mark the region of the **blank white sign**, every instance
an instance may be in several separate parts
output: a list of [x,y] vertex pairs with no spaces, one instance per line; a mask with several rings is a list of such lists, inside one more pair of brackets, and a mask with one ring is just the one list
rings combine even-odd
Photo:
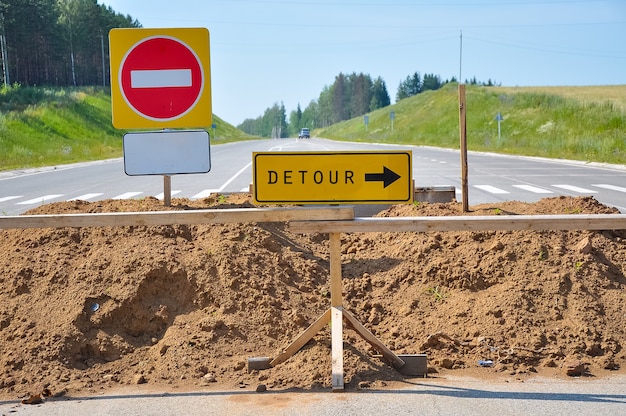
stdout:
[[141,175],[167,175],[201,173],[207,173],[210,169],[210,140],[209,135],[205,130],[191,131],[173,131],[139,132],[126,133],[123,138],[124,168],[126,174],[130,176]]

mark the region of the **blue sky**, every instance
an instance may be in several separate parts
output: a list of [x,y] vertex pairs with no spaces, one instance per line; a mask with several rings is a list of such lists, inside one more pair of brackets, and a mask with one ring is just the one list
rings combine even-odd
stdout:
[[132,16],[147,28],[205,27],[210,31],[211,77],[213,112],[231,124],[237,125],[247,118],[256,118],[275,103],[283,102],[289,114],[299,104],[303,110],[340,73],[362,72],[384,79],[393,103],[399,83],[414,72],[437,74],[444,80],[461,75],[461,80],[476,78],[480,81],[492,80],[505,86],[626,85],[626,0],[258,0],[98,0],[117,12]]

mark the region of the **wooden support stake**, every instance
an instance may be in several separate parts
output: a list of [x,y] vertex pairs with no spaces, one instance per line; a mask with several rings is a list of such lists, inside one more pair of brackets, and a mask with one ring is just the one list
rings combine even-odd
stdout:
[[395,368],[397,369],[403,366],[405,362],[397,356],[378,339],[354,317],[351,313],[346,310],[343,310],[343,316],[346,320],[361,337],[381,353],[387,362]]
[[333,392],[340,392],[344,390],[343,363],[343,322],[342,317],[343,308],[333,306],[331,309],[331,334],[332,356],[332,388]]
[[269,363],[273,367],[285,361],[295,354],[298,351],[326,325],[330,322],[331,316],[330,308],[323,314],[301,334],[280,354]]

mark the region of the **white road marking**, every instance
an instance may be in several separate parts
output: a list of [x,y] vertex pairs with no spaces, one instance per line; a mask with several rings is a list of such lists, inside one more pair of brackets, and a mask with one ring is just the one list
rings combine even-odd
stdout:
[[192,196],[192,199],[200,199],[205,198],[211,195],[212,194],[221,192],[220,191],[220,189],[206,189],[197,194]]
[[198,199],[205,198],[214,193],[218,193],[222,192],[225,188],[241,174],[249,168],[252,164],[252,161],[242,168],[223,184],[220,188],[216,189],[207,189],[193,196],[192,199]]
[[114,200],[118,200],[129,199],[134,197],[143,193],[144,192],[127,192],[122,194],[121,194],[112,198]]
[[555,187],[567,190],[574,192],[586,194],[587,193],[597,193],[597,191],[592,190],[575,186],[571,185],[561,184],[557,185],[552,185]]
[[493,194],[506,194],[511,193],[505,190],[491,186],[492,185],[474,185],[474,187]]
[[162,69],[160,70],[134,70],[130,71],[131,83],[131,88],[152,88],[175,87],[192,87],[192,74],[191,69]]
[[615,191],[622,192],[626,193],[626,188],[613,185],[605,184],[592,184],[592,186]]
[[[164,199],[164,193],[162,192],[155,196],[157,199],[162,200]],[[173,196],[183,191],[179,190],[172,190],[170,194],[170,196]]]
[[88,193],[74,198],[68,199],[68,201],[81,200],[87,200],[95,198],[99,196],[103,195],[103,193]]
[[9,196],[5,197],[1,197],[0,199],[0,202],[10,201],[11,200],[20,198],[23,196]]
[[27,205],[41,203],[49,201],[49,200],[58,198],[64,195],[62,194],[49,194],[51,195],[46,195],[17,203],[19,205]]
[[554,192],[548,190],[530,185],[513,185],[513,187],[535,193],[540,194],[550,194]]
[[227,181],[220,187],[220,192],[227,186],[238,176],[242,173],[252,165],[252,162],[249,163],[241,169]]

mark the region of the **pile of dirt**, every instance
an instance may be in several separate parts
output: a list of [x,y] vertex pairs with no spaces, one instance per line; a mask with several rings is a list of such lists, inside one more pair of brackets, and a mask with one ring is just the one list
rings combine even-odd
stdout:
[[[286,223],[247,224],[152,226],[9,230],[1,231],[0,320],[0,396],[16,398],[47,389],[54,394],[90,394],[106,388],[145,383],[160,388],[213,389],[254,388],[263,383],[268,389],[327,388],[331,385],[330,329],[326,328],[286,362],[268,370],[247,372],[248,357],[275,357],[329,307],[329,247],[327,234],[293,234]],[[342,235],[344,306],[396,354],[426,353],[432,375],[441,377],[450,372],[470,372],[475,376],[523,378],[538,372],[559,378],[565,374],[603,376],[623,372],[626,364],[626,231],[359,233]],[[403,376],[380,360],[377,353],[353,331],[346,328],[344,362],[346,388],[380,387],[404,380]],[[591,198],[556,197],[533,203],[508,202],[472,207],[471,215],[617,213]],[[68,202],[45,205],[26,214],[77,213],[165,210],[161,201],[148,198],[130,201]],[[394,205],[378,216],[430,216],[463,215],[459,203],[432,204]],[[228,208],[253,207],[248,194],[238,194],[195,201],[174,198],[171,209]],[[492,360],[490,368],[478,367],[478,360]]]

